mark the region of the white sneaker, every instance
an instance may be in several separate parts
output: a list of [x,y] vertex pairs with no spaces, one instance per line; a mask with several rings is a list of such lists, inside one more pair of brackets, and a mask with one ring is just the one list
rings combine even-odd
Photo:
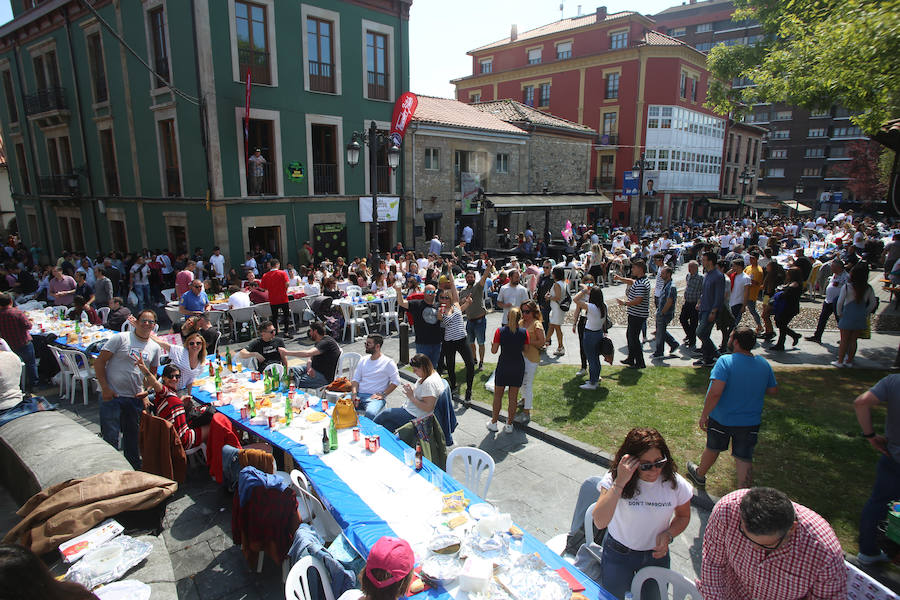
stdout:
[[580,389],[587,390],[596,390],[599,384],[588,382],[585,383],[579,386]]
[[842,368],[846,366],[843,362],[836,360],[830,362],[831,365],[838,368]]
[[587,372],[587,370],[585,369],[581,369],[576,372],[576,376],[582,376],[586,374]]
[[496,432],[500,429],[499,428],[498,423],[489,421],[488,423],[487,421],[486,427],[489,431]]
[[506,433],[511,433],[515,430],[514,429],[513,425],[509,424],[505,424],[503,428],[503,432]]
[[852,361],[845,361],[842,366],[846,368],[853,368],[855,367],[855,363]]

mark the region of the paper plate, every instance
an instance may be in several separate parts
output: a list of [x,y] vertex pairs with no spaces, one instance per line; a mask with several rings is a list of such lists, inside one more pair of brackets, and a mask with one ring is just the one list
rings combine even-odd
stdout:
[[135,580],[123,580],[125,581],[114,582],[100,587],[92,592],[101,600],[149,600],[152,591],[150,586],[142,582]]
[[468,512],[474,519],[478,520],[495,515],[497,512],[494,506],[485,502],[469,505]]

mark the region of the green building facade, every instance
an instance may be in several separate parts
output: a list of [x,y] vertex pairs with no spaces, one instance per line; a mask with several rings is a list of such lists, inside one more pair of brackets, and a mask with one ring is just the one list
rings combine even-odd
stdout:
[[[72,0],[11,0],[15,19],[0,28],[0,115],[20,236],[29,244],[36,240],[50,257],[67,249],[97,252],[166,248],[176,252],[219,246],[233,266],[258,246],[293,263],[304,240],[325,244],[322,231],[328,231],[329,250],[356,257],[368,250],[368,225],[359,221],[359,197],[371,195],[367,146],[354,169],[346,164],[346,147],[355,133],[365,130],[373,120],[386,132],[396,98],[408,89],[408,17],[411,0],[114,0],[89,3]],[[386,150],[380,147],[375,171],[379,194],[402,196],[402,173],[388,169]],[[396,223],[383,223],[378,234],[382,250],[402,240]]]

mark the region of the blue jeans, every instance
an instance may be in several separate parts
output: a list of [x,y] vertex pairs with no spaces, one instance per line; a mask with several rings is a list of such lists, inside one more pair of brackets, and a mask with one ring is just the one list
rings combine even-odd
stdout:
[[876,535],[878,524],[885,519],[888,509],[888,503],[900,497],[900,464],[890,457],[882,455],[877,464],[876,478],[870,496],[861,513],[859,531],[859,548],[861,553],[869,555],[877,555],[880,550],[877,544]]
[[18,349],[14,350],[23,362],[25,366],[26,380],[26,391],[30,391],[38,381],[38,374],[35,353],[33,344],[30,340],[25,345]]
[[[606,590],[617,598],[622,599],[625,593],[630,590],[633,577],[638,571],[647,566],[657,566],[669,569],[671,556],[667,553],[664,557],[657,559],[652,557],[652,550],[644,551],[631,550],[617,541],[608,533],[603,539],[601,569],[602,569],[601,584]],[[658,588],[655,582],[649,582],[644,587],[640,596],[641,600],[659,600]]]
[[140,470],[141,460],[139,448],[139,426],[143,405],[142,401],[133,397],[114,396],[110,401],[102,402],[100,408],[101,437],[115,448],[119,450],[119,435],[122,434],[123,452],[125,457],[135,470]]
[[293,367],[291,370],[291,376],[293,379],[297,388],[319,388],[327,385],[331,382],[321,373],[315,370],[314,375],[308,375],[306,366],[301,367]]
[[678,348],[678,341],[666,330],[674,315],[674,313],[672,313],[667,316],[657,315],[656,320],[656,342],[655,355],[664,355],[665,344],[668,343],[671,347]]
[[151,302],[150,288],[149,284],[136,284],[133,288],[138,301],[138,309],[141,310],[152,307]]
[[357,409],[358,412],[363,412],[366,417],[374,421],[377,416],[383,411],[386,404],[385,399],[369,399],[373,394],[365,393],[359,393]]
[[602,330],[591,330],[585,329],[583,341],[585,355],[588,364],[589,376],[589,382],[596,384],[600,379],[601,374],[600,345],[604,337]]
[[709,322],[710,311],[701,311],[698,316],[698,321],[696,333],[697,339],[701,340],[701,348],[703,361],[709,363],[714,361],[716,348],[711,339],[711,335],[716,321]]
[[441,343],[433,344],[416,343],[415,344],[416,352],[426,355],[432,362],[434,370],[438,371],[442,345]]
[[381,425],[392,432],[396,432],[396,430],[415,419],[413,415],[403,408],[401,407],[384,410],[377,415],[374,420],[377,424]]

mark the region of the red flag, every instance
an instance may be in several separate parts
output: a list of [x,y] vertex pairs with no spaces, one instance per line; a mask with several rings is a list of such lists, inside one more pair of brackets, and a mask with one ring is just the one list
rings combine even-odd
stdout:
[[245,160],[249,160],[249,130],[250,110],[251,88],[251,73],[249,67],[246,74],[245,108],[244,132]]
[[402,139],[415,111],[418,102],[416,96],[410,92],[406,92],[396,101],[392,117],[390,137],[393,143],[398,147],[402,144]]

